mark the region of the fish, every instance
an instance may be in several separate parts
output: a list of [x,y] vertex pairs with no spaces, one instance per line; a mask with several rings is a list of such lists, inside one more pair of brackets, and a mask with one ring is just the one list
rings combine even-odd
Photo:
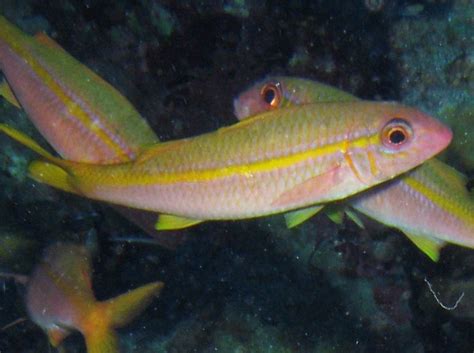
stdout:
[[143,311],[161,291],[164,285],[161,281],[150,283],[108,300],[98,302],[93,293],[91,276],[92,270],[90,253],[85,247],[77,244],[61,242],[53,244],[46,248],[44,256],[27,281],[25,301],[29,318],[47,333],[50,344],[54,347],[58,347],[71,332],[78,331],[84,336],[88,353],[119,353],[119,338],[113,329],[125,326]]
[[44,159],[32,162],[29,167],[30,176],[34,179],[60,189],[92,199],[160,213],[156,229],[176,229],[183,228],[208,220],[230,220],[251,218],[289,211],[321,203],[342,199],[392,178],[417,166],[446,148],[452,139],[452,131],[440,122],[416,109],[389,102],[352,101],[346,102],[307,104],[263,113],[241,122],[198,136],[161,143],[145,149],[135,160],[125,163],[98,165],[73,162],[54,157],[27,136],[5,125],[0,125],[0,130],[41,155]]
[[[474,194],[466,189],[467,177],[440,160],[430,159],[415,169],[391,181],[382,184],[362,193],[350,197],[346,203],[351,208],[385,225],[399,229],[428,256],[436,262],[439,258],[439,251],[445,244],[449,243],[474,249]],[[251,116],[270,110],[279,109],[295,105],[319,102],[358,100],[355,96],[333,87],[308,79],[281,76],[268,78],[254,84],[234,99],[234,111],[237,118],[243,120]],[[297,218],[296,222],[302,222],[316,213],[303,210],[304,217]],[[348,209],[350,217],[358,221]]]
[[61,156],[73,160],[91,163],[112,163],[135,158],[137,153],[143,146],[156,143],[158,139],[146,121],[123,95],[91,70],[68,54],[62,47],[44,33],[39,33],[33,37],[26,34],[0,15],[0,68],[7,80],[0,91],[8,101],[23,108],[39,131]]
[[[80,162],[109,164],[128,161],[135,158],[137,153],[145,146],[156,144],[159,139],[146,121],[123,95],[107,82],[64,50],[60,45],[44,33],[40,32],[33,36],[27,35],[0,15],[0,69],[7,79],[0,84],[0,95],[19,109],[25,109],[29,118],[59,155],[65,159]],[[184,240],[185,235],[165,235],[153,229],[157,215],[116,205],[114,209],[154,238],[162,246],[169,249],[174,249]]]

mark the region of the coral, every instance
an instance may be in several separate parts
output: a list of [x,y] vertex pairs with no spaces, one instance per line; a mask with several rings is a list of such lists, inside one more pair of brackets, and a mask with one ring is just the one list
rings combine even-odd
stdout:
[[430,16],[426,14],[412,17],[405,17],[392,28],[391,42],[399,62],[398,66],[402,78],[400,87],[402,100],[407,103],[423,108],[446,122],[453,128],[455,135],[450,162],[466,170],[473,170],[474,130],[473,104],[474,98],[474,62],[473,58],[474,46],[474,8],[469,1],[458,0],[453,2],[452,8],[441,15]]

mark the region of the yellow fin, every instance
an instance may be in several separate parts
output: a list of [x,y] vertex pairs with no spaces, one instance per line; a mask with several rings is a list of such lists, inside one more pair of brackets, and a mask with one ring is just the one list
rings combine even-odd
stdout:
[[84,335],[86,343],[87,353],[116,353],[120,352],[119,341],[116,333],[112,329],[104,328],[99,328],[89,332]]
[[344,217],[344,210],[343,210],[338,207],[328,207],[325,213],[330,220],[339,225],[340,225],[343,223]]
[[28,167],[29,174],[31,178],[37,181],[67,192],[78,194],[78,192],[70,185],[69,180],[69,174],[65,170],[58,166],[49,162],[36,160],[32,162]]
[[324,206],[325,205],[316,205],[318,206],[314,206],[289,212],[284,215],[286,224],[288,228],[292,228],[296,226],[297,226],[310,218],[319,212]]
[[0,132],[2,132],[16,141],[22,144],[26,147],[37,153],[44,158],[54,163],[61,164],[64,162],[62,160],[53,156],[47,151],[43,148],[35,141],[28,136],[21,132],[5,124],[0,124]]
[[203,222],[203,220],[192,219],[183,217],[166,214],[160,214],[157,221],[154,227],[158,230],[170,230],[181,229],[189,227]]
[[345,211],[345,213],[348,217],[350,219],[358,226],[362,229],[365,229],[365,226],[360,218],[357,214],[357,213],[352,210],[348,208],[346,208]]
[[421,236],[405,233],[404,234],[423,252],[433,261],[436,262],[439,260],[440,253],[440,249],[446,244],[441,241],[432,239],[424,236]]
[[11,104],[20,109],[22,109],[20,104],[16,98],[10,86],[6,80],[4,80],[0,85],[0,96],[2,96]]
[[153,282],[130,291],[101,303],[101,305],[105,305],[106,309],[106,316],[110,318],[110,323],[111,327],[122,327],[129,323],[145,309],[155,297],[157,297],[164,286],[164,282]]
[[153,282],[103,302],[99,302],[81,324],[86,343],[88,353],[119,353],[119,340],[113,328],[124,326],[131,321],[145,309],[156,296],[158,296],[164,285],[162,282]]

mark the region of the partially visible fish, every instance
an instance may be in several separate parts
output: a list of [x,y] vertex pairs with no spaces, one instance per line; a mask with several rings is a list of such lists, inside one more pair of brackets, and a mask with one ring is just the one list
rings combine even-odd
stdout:
[[280,76],[268,78],[258,82],[240,94],[234,101],[234,114],[240,121],[269,110],[284,108],[289,106],[320,102],[334,102],[353,101],[355,96],[331,86],[308,79]]
[[[466,186],[467,180],[465,176],[439,160],[431,159],[412,171],[394,180],[352,197],[347,200],[348,205],[360,212],[384,224],[397,228],[407,235],[413,242],[433,260],[439,259],[439,249],[447,242],[467,247],[474,248],[474,196],[468,192]],[[235,113],[240,120],[247,118],[242,113],[247,113],[251,116],[266,111],[298,104],[304,104],[317,102],[357,100],[356,96],[312,80],[281,76],[266,79],[257,83],[233,100]],[[301,217],[297,221],[303,221],[316,212],[306,212],[307,218]]]
[[0,69],[5,76],[16,98],[41,133],[61,156],[77,161],[96,163],[112,163],[135,158],[139,150],[145,145],[156,143],[158,139],[146,122],[129,102],[118,91],[92,71],[72,57],[44,33],[40,33],[33,37],[26,35],[0,15]]
[[[110,163],[123,162],[135,158],[137,153],[144,147],[158,142],[158,138],[147,123],[124,96],[109,84],[66,52],[60,45],[43,33],[39,33],[33,37],[23,33],[0,15],[0,68],[7,80],[0,85],[0,95],[19,108],[25,108],[29,118],[38,128],[44,137],[63,158],[77,162],[100,163]],[[184,235],[164,234],[155,230],[156,214],[115,206],[117,211],[152,236],[165,248],[174,248],[184,239]]]
[[90,253],[84,247],[68,243],[58,243],[47,248],[43,260],[36,267],[27,283],[26,304],[30,319],[47,332],[51,346],[58,347],[65,338],[74,330],[81,332],[85,339],[88,353],[119,353],[119,340],[113,328],[123,327],[141,313],[160,292],[163,286],[163,282],[156,282],[148,284],[111,299],[100,302],[96,300],[92,290],[91,267]]
[[397,104],[356,101],[348,102],[309,104],[267,112],[237,124],[195,137],[163,143],[147,149],[134,161],[129,163],[105,165],[80,164],[52,157],[30,138],[2,124],[0,130],[41,154],[47,161],[36,161],[30,167],[30,173],[35,179],[64,190],[77,193],[90,198],[162,213],[157,228],[180,228],[208,220],[248,218],[289,211],[303,207],[344,198],[387,180],[415,167],[444,149],[452,139],[452,132],[438,121],[415,109]]

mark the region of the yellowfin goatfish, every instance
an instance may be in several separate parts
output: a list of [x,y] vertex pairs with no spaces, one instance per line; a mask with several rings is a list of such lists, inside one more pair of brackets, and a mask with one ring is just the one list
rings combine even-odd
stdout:
[[284,212],[325,202],[341,199],[388,180],[420,164],[438,153],[448,145],[452,137],[451,131],[438,121],[415,109],[397,104],[355,101],[346,102],[311,104],[270,111],[225,128],[195,137],[163,143],[146,149],[132,162],[107,165],[96,165],[72,162],[53,157],[33,141],[19,132],[2,124],[1,130],[41,154],[47,160],[33,162],[30,166],[30,174],[35,179],[66,191],[73,192],[90,198],[166,214],[159,217],[157,229],[182,228],[205,220],[242,219]]
[[[384,224],[397,228],[403,232],[423,251],[433,260],[439,259],[439,250],[446,242],[473,248],[474,244],[474,198],[466,188],[466,177],[441,161],[432,159],[412,171],[392,181],[383,184],[349,199],[348,204],[358,211]],[[329,86],[310,80],[291,77],[273,77],[257,83],[237,97],[234,101],[234,111],[239,120],[266,111],[294,105],[319,102],[350,101],[358,100],[353,95]],[[299,221],[303,221],[318,211],[319,209],[300,211]]]
[[43,329],[47,332],[51,344],[56,347],[74,330],[80,331],[84,335],[88,353],[119,353],[118,339],[113,328],[123,327],[147,307],[154,297],[158,296],[163,286],[163,282],[156,282],[148,284],[106,301],[98,302],[95,298],[92,290],[91,267],[90,255],[84,247],[77,245],[65,243],[58,243],[47,248],[44,258],[36,267],[32,275],[27,282],[26,304],[30,318]]
[[[77,162],[100,163],[126,162],[137,157],[135,153],[143,147],[158,142],[158,138],[148,124],[133,107],[130,102],[109,84],[70,55],[53,40],[43,33],[38,33],[33,37],[25,34],[0,15],[0,68],[7,80],[0,85],[0,94],[16,106],[25,109],[29,118],[38,128],[44,137],[63,158]],[[128,208],[115,207],[116,210],[143,229],[162,245],[173,249],[183,236],[175,236],[164,235],[154,229],[156,215]]]
[[[4,18],[0,16],[0,67],[16,97],[42,134],[52,145],[59,154],[74,160],[94,163],[104,161],[124,160],[122,156],[135,159],[138,147],[157,142],[157,138],[146,122],[126,99],[120,93],[85,66],[71,57],[55,42],[42,32],[33,37],[23,33]],[[2,92],[9,91],[4,85]],[[57,130],[61,131],[62,139],[58,135]],[[76,149],[77,145],[88,146]],[[141,129],[136,126],[144,125]]]

